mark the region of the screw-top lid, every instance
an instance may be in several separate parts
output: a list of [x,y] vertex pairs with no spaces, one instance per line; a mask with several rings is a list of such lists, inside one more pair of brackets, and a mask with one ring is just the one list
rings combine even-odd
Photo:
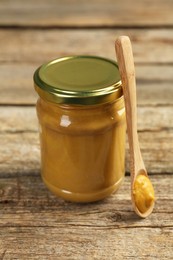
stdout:
[[73,56],[69,57],[65,57],[54,60],[43,65],[37,69],[34,75],[35,88],[38,93],[42,98],[55,103],[87,105],[92,105],[96,104],[109,102],[118,98],[122,95],[121,83],[120,76],[117,63],[113,61],[104,58],[92,56]]

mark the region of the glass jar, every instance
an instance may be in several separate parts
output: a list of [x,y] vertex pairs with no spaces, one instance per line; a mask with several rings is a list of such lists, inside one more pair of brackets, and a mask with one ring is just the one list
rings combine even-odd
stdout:
[[49,189],[57,195],[69,201],[82,202],[87,202],[96,201],[105,198],[118,189],[124,177],[125,139],[125,132],[126,130],[124,100],[122,92],[120,77],[117,64],[113,61],[98,57],[86,56],[74,56],[57,59],[39,67],[34,75],[35,88],[40,97],[37,102],[37,112],[40,128],[41,158],[41,172],[43,180]]

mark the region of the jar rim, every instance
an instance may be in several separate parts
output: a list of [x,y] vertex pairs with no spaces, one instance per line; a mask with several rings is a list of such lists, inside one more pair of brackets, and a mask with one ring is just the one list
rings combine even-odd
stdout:
[[69,56],[58,58],[44,64],[37,69],[34,74],[34,83],[35,89],[41,98],[54,103],[63,104],[68,104],[91,105],[102,103],[106,103],[117,99],[122,96],[122,92],[121,81],[118,66],[116,62],[106,58],[96,56],[83,55],[79,56]]

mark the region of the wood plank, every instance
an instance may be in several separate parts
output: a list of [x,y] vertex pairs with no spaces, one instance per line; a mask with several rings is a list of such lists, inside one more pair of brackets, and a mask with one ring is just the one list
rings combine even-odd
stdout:
[[[21,68],[21,74],[19,79],[17,75],[12,75],[10,78],[6,79],[1,82],[0,91],[0,105],[35,105],[38,97],[37,93],[35,91],[33,86],[32,73],[30,74],[28,78],[23,78],[22,72]],[[173,83],[159,81],[155,83],[148,81],[142,81],[137,78],[137,100],[138,106],[160,106],[158,105],[165,106],[173,106]],[[20,82],[24,80],[24,85]]]
[[[157,104],[166,105],[173,105],[173,98],[172,100],[173,92],[173,65],[146,65],[136,64],[137,91],[138,101],[138,105],[159,105]],[[0,93],[0,104],[17,104],[31,105],[35,104],[37,99],[37,95],[33,87],[33,74],[36,69],[40,64],[37,62],[36,64],[32,63],[31,64],[23,63],[8,63],[0,63],[0,76],[1,80]]]
[[[1,212],[0,225],[1,229],[0,244],[0,253],[4,255],[4,259],[44,259],[73,259],[113,259],[118,256],[119,259],[128,259],[132,258],[145,259],[172,259],[173,239],[173,225],[172,221],[173,213],[173,188],[172,175],[158,176],[152,176],[151,178],[156,190],[157,200],[155,208],[152,214],[147,218],[143,220],[139,219],[133,212],[130,200],[130,177],[126,177],[123,185],[117,193],[100,202],[94,203],[90,203],[85,205],[66,202],[56,197],[46,189],[39,176],[21,176],[15,178],[0,178],[1,184],[0,190],[1,194],[0,204]],[[85,253],[85,258],[82,257]]]
[[33,80],[33,74],[36,69],[39,65],[38,63],[38,66],[33,64],[19,63],[20,64],[13,63],[7,64],[9,63],[2,63],[4,64],[0,64],[0,76],[1,80],[0,91],[0,104],[22,104],[26,105],[31,104],[35,104],[37,99],[37,95],[34,89]]
[[40,227],[19,227],[3,228],[1,231],[1,251],[4,256],[3,260],[14,259],[32,259],[37,260],[41,259],[45,260],[50,259],[75,259],[73,260],[82,259],[86,260],[93,259],[101,259],[105,260],[110,259],[137,259],[142,260],[146,259],[151,260],[153,259],[172,260],[173,244],[173,233],[172,228],[146,228],[141,227],[140,229],[132,228],[126,229],[122,228],[97,228],[85,226],[84,227],[76,226],[77,227],[67,228],[54,227],[50,228]]
[[[4,134],[0,134],[0,144],[1,142],[0,150],[0,172],[7,174],[14,174],[18,172],[18,174],[40,172],[40,162],[39,139],[38,134],[34,132],[30,133],[25,133]],[[171,173],[173,168],[172,154],[173,152],[173,143],[169,140],[173,140],[173,132],[168,130],[169,131],[153,132],[140,132],[139,136],[141,147],[142,152],[146,167],[148,172],[157,174],[162,173]],[[127,145],[126,154],[126,170],[129,171],[129,165],[128,167],[129,157],[128,147]]]
[[[98,217],[97,222],[94,224],[99,227],[108,227],[113,225],[118,228],[118,226],[125,227],[140,227],[141,223],[136,221],[140,219],[134,214],[130,200],[130,176],[126,176],[123,183],[118,192],[99,202],[85,204],[68,202],[52,194],[46,187],[41,179],[40,174],[27,174],[11,176],[4,176],[0,173],[0,204],[1,210],[0,227],[4,226],[18,226],[21,218],[23,218],[25,227],[27,222],[29,226],[56,226],[57,220],[55,221],[54,217],[50,218],[56,215],[59,220],[59,225],[63,227],[63,217],[67,218],[66,225],[70,225],[75,224],[75,214],[81,221],[81,223],[92,226],[97,215]],[[172,218],[173,212],[173,184],[172,180],[173,176],[172,174],[166,175],[151,175],[150,177],[155,189],[156,197],[157,198],[155,208],[152,215],[144,221],[142,226],[151,226],[151,222],[153,222],[153,227],[159,227],[162,222],[162,227],[173,226]],[[105,217],[111,213],[120,214],[122,218],[116,219],[115,224],[113,219]],[[44,219],[38,213],[45,214],[48,223],[44,223]],[[168,214],[163,218],[157,218],[159,213],[160,216],[166,213]],[[37,218],[34,223],[30,218],[34,218],[34,214]],[[92,216],[88,213],[93,211]]]
[[[83,226],[99,228],[112,228],[145,227],[149,227],[152,225],[153,228],[173,226],[172,220],[173,214],[173,175],[159,175],[151,176],[151,179],[154,186],[157,199],[154,210],[151,216],[143,221],[142,223],[133,211],[130,199],[130,177],[126,176],[123,184],[117,193],[110,196],[105,200],[93,203],[84,204],[67,202],[61,199],[56,197],[46,188],[39,175],[33,176],[19,175],[12,178],[0,177],[1,183],[0,189],[1,193],[0,200],[1,214],[0,223],[0,227],[15,227],[19,226],[36,227],[40,226],[45,227],[55,227],[59,226],[60,228],[76,226]],[[164,194],[160,191],[164,190]],[[33,217],[36,220],[33,222]],[[158,219],[158,213],[160,217]]]
[[[151,3],[146,0],[140,1],[131,0],[129,5],[125,0],[120,0],[116,1],[110,0],[105,1],[103,0],[83,1],[77,0],[70,0],[56,1],[52,0],[48,1],[36,0],[38,1],[31,0],[26,3],[21,0],[9,1],[11,0],[0,0],[0,24],[9,26],[13,25],[28,26],[78,26],[125,26],[129,27],[134,26],[140,27],[141,26],[173,26],[173,19],[172,14],[173,4],[172,0],[153,0]],[[146,10],[147,5],[150,7]]]
[[[37,130],[37,119],[35,109],[34,107],[0,107],[0,119],[1,123],[0,128],[0,168],[1,172],[12,173],[21,172],[30,172],[39,171],[39,140]],[[138,107],[138,127],[142,151],[147,168],[151,173],[172,172],[173,167],[172,158],[173,145],[170,141],[173,137],[172,128],[173,130],[173,111],[171,106],[166,107],[143,107]],[[126,144],[127,149],[126,156],[126,170],[129,171],[128,163],[129,159],[128,152],[128,145]]]
[[37,133],[26,133],[22,134],[11,134],[3,135],[5,134],[0,135],[0,144],[1,142],[0,151],[0,172],[3,173],[8,173],[10,174],[15,172],[16,173],[18,172],[22,174],[22,173],[27,172],[38,172],[40,168],[40,162],[39,164],[40,159],[39,142],[39,138]]
[[154,29],[149,30],[143,29],[144,30],[130,29],[116,29],[99,30],[95,29],[91,30],[88,29],[84,30],[70,30],[49,29],[45,30],[0,30],[0,38],[1,42],[0,55],[0,63],[5,62],[14,62],[33,63],[42,64],[42,63],[60,56],[69,55],[77,55],[86,54],[102,56],[114,59],[115,55],[114,44],[115,39],[120,35],[127,35],[131,38],[133,46],[134,58],[136,63],[146,63],[163,64],[168,63],[172,64],[173,58],[172,46],[173,40],[173,29],[160,29],[162,30]]
[[[172,82],[172,67],[171,63],[173,59],[172,44],[172,30],[145,30],[141,31],[137,30],[116,30],[116,36],[114,30],[66,30],[68,31],[54,30],[37,31],[31,30],[27,31],[23,30],[7,30],[9,31],[0,30],[0,36],[2,44],[0,51],[0,65],[1,87],[0,104],[32,104],[36,102],[36,94],[33,89],[33,85],[32,78],[34,70],[41,64],[46,61],[62,55],[81,54],[81,53],[93,55],[105,56],[111,58],[115,57],[113,44],[117,34],[130,34],[132,38],[137,71],[137,82],[140,88],[138,88],[139,104],[172,104],[172,97],[173,93]],[[161,65],[153,65],[158,63]],[[149,65],[144,64],[149,62]],[[166,64],[170,62],[170,65]]]
[[[38,129],[38,125],[36,112],[36,108],[32,106],[31,107],[9,106],[0,106],[0,135],[8,133],[9,134],[22,133],[29,132],[27,133],[33,132],[37,133]],[[172,106],[162,106],[158,107],[148,106],[140,106],[137,108],[138,116],[138,132],[160,132],[164,130],[172,131],[173,127],[173,110]]]

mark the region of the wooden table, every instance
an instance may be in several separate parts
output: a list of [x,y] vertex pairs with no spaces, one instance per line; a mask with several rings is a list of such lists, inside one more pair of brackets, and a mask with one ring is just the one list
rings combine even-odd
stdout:
[[[96,0],[88,1],[72,0],[46,1],[0,0],[0,156],[0,259],[6,260],[17,259],[23,260],[34,259],[100,259],[173,259],[173,14],[173,0],[136,1],[114,0]],[[98,55],[114,59],[114,41],[118,35],[129,35],[132,41],[136,68],[138,103],[138,128],[142,152],[145,163],[155,188],[157,200],[153,214],[146,219],[140,219],[133,212],[130,199],[130,187],[128,145],[126,160],[126,176],[124,184],[116,194],[100,202],[84,205],[65,202],[51,194],[44,185],[40,177],[40,167],[39,142],[35,104],[37,96],[33,89],[32,76],[35,69],[42,63],[63,55],[84,54]]]

